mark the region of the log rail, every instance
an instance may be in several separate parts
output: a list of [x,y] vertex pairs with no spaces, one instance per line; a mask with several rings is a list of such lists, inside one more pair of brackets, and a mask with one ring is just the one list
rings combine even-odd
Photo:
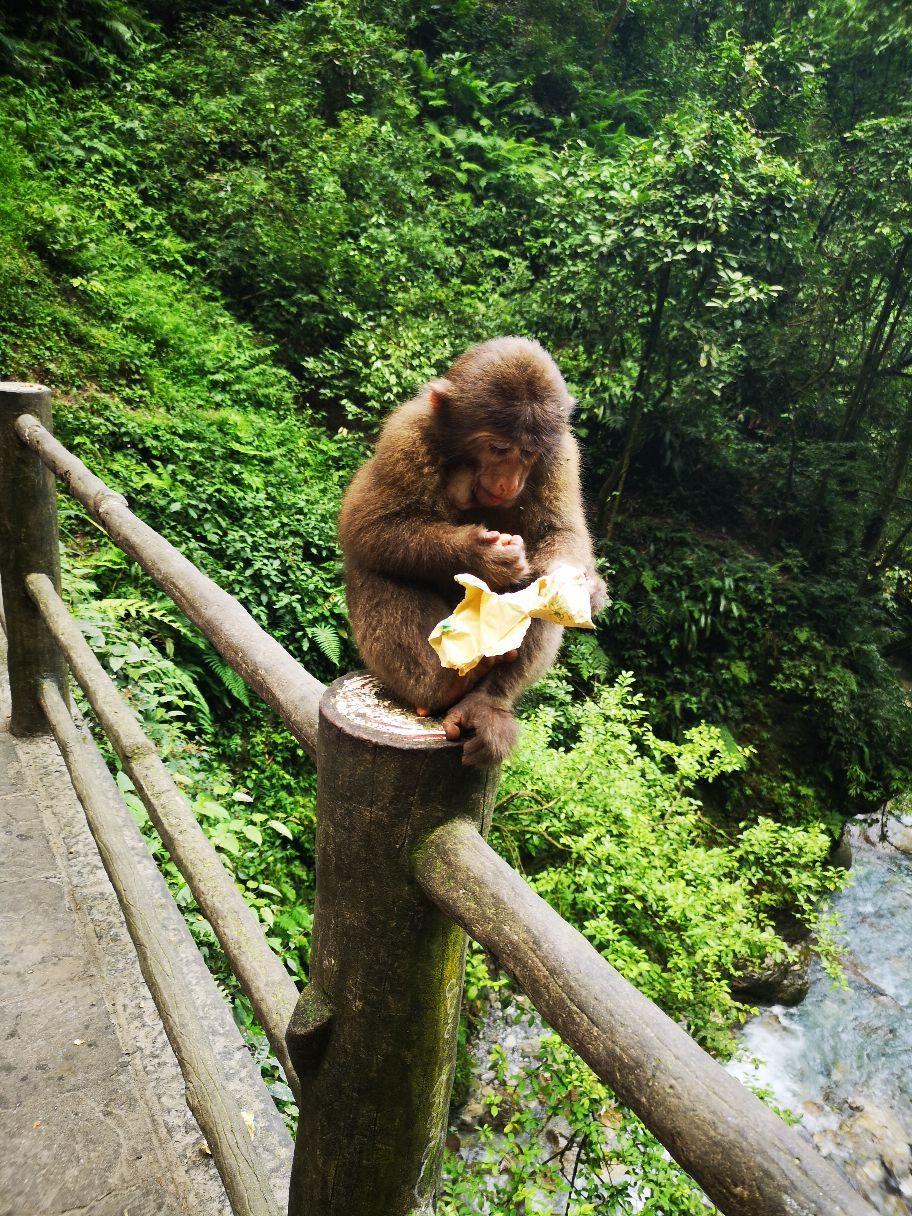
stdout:
[[[236,1216],[279,1216],[264,1174],[195,1012],[194,1003],[117,836],[125,807],[95,745],[68,705],[67,671],[78,681],[168,850],[220,942],[299,1100],[301,1114],[288,1205],[289,1216],[429,1216],[434,1208],[454,1068],[466,931],[491,952],[552,1026],[639,1116],[726,1216],[873,1216],[873,1210],[831,1165],[620,975],[485,843],[499,773],[462,768],[459,746],[395,719],[395,710],[364,714],[365,679],[345,676],[326,691],[243,607],[147,525],[52,434],[50,392],[42,386],[3,382],[0,386],[0,579],[8,640],[13,734],[54,733],[118,896],[146,978],[185,1078],[189,1105],[203,1128]],[[165,590],[237,673],[273,708],[317,763],[317,890],[309,983],[300,995],[162,762],[61,601],[54,474],[112,539]]]
[[122,551],[135,560],[175,602],[187,617],[203,632],[222,657],[269,706],[274,709],[311,756],[315,756],[319,700],[324,686],[304,669],[233,597],[200,571],[172,545],[142,521],[128,508],[123,495],[111,490],[57,440],[39,418],[24,412],[14,420],[15,434],[65,486]]

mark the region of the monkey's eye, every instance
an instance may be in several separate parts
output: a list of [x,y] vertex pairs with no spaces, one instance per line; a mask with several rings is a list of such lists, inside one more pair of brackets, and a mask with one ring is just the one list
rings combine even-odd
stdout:
[[510,447],[496,444],[490,442],[489,447],[490,451],[495,455],[501,457],[507,456],[510,451]]

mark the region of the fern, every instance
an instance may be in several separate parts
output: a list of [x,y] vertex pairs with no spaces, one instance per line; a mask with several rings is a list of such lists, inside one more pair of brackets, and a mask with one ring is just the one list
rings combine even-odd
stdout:
[[342,646],[341,639],[336,629],[330,625],[316,625],[307,630],[308,635],[334,667],[339,668],[341,661],[341,654]]
[[206,665],[228,691],[245,706],[250,707],[250,695],[248,687],[244,681],[221,657],[210,644],[206,643],[202,651],[202,658]]
[[568,631],[567,646],[567,654],[570,665],[576,669],[587,679],[604,679],[609,675],[610,663],[607,655],[599,643],[595,634]]
[[646,636],[654,636],[659,632],[660,626],[660,620],[658,615],[652,607],[646,601],[642,601],[635,607],[635,617],[640,628]]

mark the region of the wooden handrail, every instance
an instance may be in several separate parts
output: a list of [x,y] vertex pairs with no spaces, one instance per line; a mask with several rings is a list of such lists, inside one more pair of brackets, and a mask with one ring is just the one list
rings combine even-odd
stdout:
[[23,413],[15,422],[15,433],[64,484],[69,491],[127,555],[133,558],[178,605],[188,618],[201,630],[225,660],[265,702],[275,710],[310,755],[315,757],[319,700],[325,687],[295,660],[280,643],[263,630],[240,603],[199,570],[183,554],[130,511],[123,496],[108,487],[58,441],[37,417]]
[[240,1111],[231,1097],[221,1065],[180,970],[174,967],[171,945],[155,911],[154,901],[129,847],[130,832],[138,834],[115,783],[88,732],[77,728],[54,680],[44,679],[40,686],[39,698],[83,807],[106,870],[116,892],[146,981],[185,1079],[188,1103],[205,1137],[236,1216],[281,1216],[267,1176]]
[[219,941],[296,1095],[297,1083],[285,1042],[285,1033],[298,997],[297,987],[267,943],[262,928],[226,870],[150,740],[144,734],[113,681],[100,664],[48,578],[35,573],[27,577],[26,586],[138,792],[170,856],[186,882]]
[[533,1002],[544,1018],[641,1119],[727,1216],[875,1216],[874,1210],[853,1190],[833,1166],[700,1047],[676,1023],[628,982],[486,843],[469,820],[458,817],[433,830],[413,855],[414,872],[423,892],[493,955]]

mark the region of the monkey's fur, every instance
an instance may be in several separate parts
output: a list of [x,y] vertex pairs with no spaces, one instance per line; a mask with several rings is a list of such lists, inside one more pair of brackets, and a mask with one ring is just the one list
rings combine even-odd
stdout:
[[491,765],[506,757],[516,738],[513,701],[554,662],[562,632],[560,626],[534,619],[516,658],[462,679],[442,668],[427,639],[433,628],[461,600],[462,590],[453,580],[458,572],[474,573],[499,592],[526,584],[560,563],[586,570],[595,612],[605,603],[604,585],[597,576],[581,499],[577,446],[567,426],[573,403],[554,360],[536,341],[505,336],[476,345],[459,356],[442,379],[430,382],[414,399],[398,407],[384,424],[373,455],[359,470],[344,497],[338,528],[344,551],[347,599],[354,636],[367,667],[397,696],[413,707],[449,708],[443,721],[450,739],[469,734],[463,753],[464,764]]

